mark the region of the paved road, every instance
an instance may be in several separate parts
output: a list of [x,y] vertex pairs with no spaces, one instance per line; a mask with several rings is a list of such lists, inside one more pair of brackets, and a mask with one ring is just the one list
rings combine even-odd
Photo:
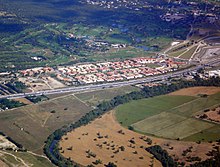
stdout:
[[[0,96],[0,98],[6,98],[10,99],[23,98],[21,97],[36,95],[34,96],[54,94],[69,93],[73,93],[85,91],[90,90],[97,90],[109,88],[118,87],[129,85],[133,85],[138,84],[150,82],[164,80],[168,78],[171,78],[183,75],[185,73],[195,71],[199,69],[200,68],[204,67],[204,65],[199,65],[190,68],[179,71],[175,71],[170,73],[162,74],[164,75],[153,76],[145,78],[138,79],[134,80],[124,81],[108,83],[98,84],[90,85],[86,85],[71,87],[62,88],[58,89],[41,91],[28,93],[21,93],[8,95],[4,95]],[[220,59],[216,59],[218,60],[211,61],[208,63],[205,64],[207,65],[213,65],[220,64]]]

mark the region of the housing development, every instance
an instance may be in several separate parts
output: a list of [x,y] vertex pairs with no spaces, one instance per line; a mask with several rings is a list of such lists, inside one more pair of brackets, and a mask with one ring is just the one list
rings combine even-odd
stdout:
[[42,67],[24,70],[19,72],[22,77],[34,77],[47,74],[54,74],[56,79],[62,82],[67,85],[86,84],[97,83],[110,82],[127,80],[162,74],[176,70],[182,66],[186,65],[187,61],[182,60],[178,59],[166,58],[147,58],[141,57],[139,58],[135,58],[122,61],[110,62],[94,63],[90,63],[71,66],[59,67],[55,69],[47,67]]

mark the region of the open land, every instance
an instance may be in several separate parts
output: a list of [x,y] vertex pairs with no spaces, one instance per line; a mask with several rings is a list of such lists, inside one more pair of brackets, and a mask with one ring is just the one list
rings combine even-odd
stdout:
[[220,107],[218,107],[216,108],[211,111],[207,112],[207,115],[210,120],[216,122],[220,122]]
[[[118,120],[122,125],[127,127],[128,126],[134,123],[144,119],[144,118],[155,115],[168,110],[171,108],[173,108],[188,102],[195,99],[194,97],[176,96],[169,97],[165,96],[159,96],[149,99],[143,99],[131,102],[120,106],[116,108],[117,112],[116,111],[116,116]],[[138,109],[137,107],[138,105]]]
[[133,91],[137,91],[138,89],[138,88],[131,86],[125,86],[123,87],[115,88],[103,90],[87,92],[83,93],[79,93],[75,94],[76,97],[90,105],[94,106],[98,104],[104,100],[106,100],[104,101],[110,100],[116,96],[121,95],[132,92]]
[[48,77],[34,78],[24,78],[20,77],[19,80],[20,81],[24,83],[28,86],[31,91],[37,91],[42,90],[53,89],[65,87],[65,85],[57,80],[49,76]]
[[174,92],[170,93],[170,95],[176,95],[191,96],[197,96],[201,94],[201,95],[203,94],[210,95],[220,92],[220,88],[218,87],[207,87],[201,86],[203,87],[195,87],[182,89]]
[[[116,108],[116,116],[121,125],[127,127],[131,126],[137,131],[141,133],[148,134],[156,136],[165,138],[183,140],[187,140],[191,138],[190,136],[197,136],[199,138],[193,137],[193,141],[214,141],[220,138],[218,130],[216,130],[220,128],[219,125],[211,122],[203,121],[199,119],[195,118],[196,115],[201,114],[207,109],[215,107],[219,105],[220,97],[220,93],[215,92],[219,92],[219,88],[210,87],[210,89],[204,88],[194,87],[196,88],[185,89],[178,91],[168,95],[160,96],[149,99],[144,99],[131,102],[120,106]],[[209,97],[203,97],[197,96],[203,93],[209,94]],[[193,93],[186,93],[191,91]],[[211,133],[213,135],[207,135]]]
[[61,127],[66,124],[71,123],[77,120],[87,112],[91,110],[91,108],[78,100],[71,95],[65,97],[47,101],[38,104],[34,104],[3,112],[0,113],[0,131],[4,133],[12,138],[17,142],[21,144],[26,148],[31,151],[42,154],[44,142],[51,133],[55,130]]
[[131,86],[124,86],[124,87],[108,89],[98,91],[86,92],[79,93],[75,95],[71,94],[62,95],[61,97],[51,96],[51,100],[49,100],[35,104],[32,104],[11,110],[7,110],[0,113],[0,131],[13,138],[17,142],[21,144],[26,148],[31,151],[42,154],[42,150],[44,142],[49,135],[55,130],[65,125],[73,122],[77,120],[86,113],[88,112],[101,101],[110,99],[118,95],[120,95],[139,89]]
[[203,114],[197,115],[196,117],[200,119],[209,121],[214,122],[219,124],[220,122],[220,108],[219,106],[211,109],[207,109],[207,111]]
[[[69,133],[63,137],[60,143],[60,147],[62,148],[61,152],[65,157],[69,157],[75,161],[83,165],[87,165],[92,164],[95,160],[100,159],[102,162],[102,164],[96,166],[103,166],[109,162],[113,162],[119,166],[149,166],[152,160],[152,155],[147,152],[144,148],[140,148],[141,145],[147,145],[143,140],[139,139],[140,135],[134,132],[122,129],[125,134],[121,134],[117,132],[123,128],[113,120],[112,112],[111,112],[94,121],[90,124],[79,128]],[[88,157],[87,149],[88,150],[96,155],[96,157]],[[153,163],[154,166],[161,166],[159,162],[154,158]],[[134,138],[136,144],[132,144],[128,141]],[[99,139],[98,133],[104,137]],[[119,148],[122,146],[124,147],[124,152]],[[72,150],[68,149],[68,148],[72,147]],[[139,158],[143,156],[143,159]]]
[[[106,114],[87,125],[82,127],[78,128],[64,136],[60,142],[61,154],[67,158],[69,157],[78,163],[85,165],[92,164],[95,160],[100,159],[102,162],[101,166],[109,162],[113,162],[120,166],[143,166],[148,165],[152,162],[151,155],[144,150],[141,146],[145,148],[150,146],[141,138],[150,138],[152,141],[152,145],[160,145],[163,149],[167,150],[172,157],[180,162],[186,162],[186,164],[190,164],[186,161],[188,156],[198,156],[203,160],[209,157],[206,155],[213,147],[211,143],[204,143],[198,144],[194,142],[188,142],[182,141],[170,140],[144,135],[139,134],[133,131],[131,131],[121,126],[115,119],[114,112],[111,112]],[[183,151],[189,149],[187,148],[192,147],[192,152],[188,152],[186,157],[182,155]],[[117,153],[112,153],[116,150],[117,151],[120,146],[124,146],[126,151],[120,151]],[[88,150],[91,152],[96,154],[96,158],[88,156]],[[153,162],[155,166],[161,166],[154,158]],[[128,141],[133,138],[136,144],[132,144]],[[98,138],[99,135],[103,136],[103,138]],[[137,154],[133,153],[137,150]],[[141,155],[144,159],[140,159]]]
[[19,98],[15,100],[21,103],[22,103],[29,105],[33,103],[32,102],[25,98]]

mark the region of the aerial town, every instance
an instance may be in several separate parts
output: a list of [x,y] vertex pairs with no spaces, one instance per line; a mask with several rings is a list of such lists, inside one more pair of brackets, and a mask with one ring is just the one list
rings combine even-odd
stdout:
[[134,58],[122,61],[109,62],[91,63],[75,65],[71,66],[57,67],[57,70],[50,67],[41,67],[24,70],[19,71],[19,74],[23,77],[34,77],[38,76],[42,74],[49,74],[53,73],[56,79],[67,85],[103,83],[104,82],[110,82],[128,80],[150,76],[162,74],[169,72],[174,71],[183,66],[187,65],[187,61],[176,59],[166,58],[153,58],[142,57],[138,58]]

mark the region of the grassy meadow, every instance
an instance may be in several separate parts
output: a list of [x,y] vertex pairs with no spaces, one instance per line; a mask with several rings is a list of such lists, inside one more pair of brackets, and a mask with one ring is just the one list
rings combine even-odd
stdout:
[[80,93],[75,94],[76,97],[85,102],[89,105],[94,106],[95,106],[100,103],[104,100],[109,100],[115,97],[116,96],[121,95],[132,92],[132,91],[136,91],[140,88],[138,88],[131,86],[123,86],[123,87],[108,89],[101,90],[88,92]]
[[194,96],[167,95],[134,101],[120,106],[116,108],[115,114],[118,121],[122,126],[129,127],[129,126],[133,127],[135,131],[142,133],[160,137],[165,138],[171,139],[199,141],[207,141],[216,140],[220,138],[220,132],[219,134],[220,125],[213,123],[194,118],[195,115],[203,113],[205,109],[215,108],[220,102],[220,93],[216,93],[205,98],[204,97]]

